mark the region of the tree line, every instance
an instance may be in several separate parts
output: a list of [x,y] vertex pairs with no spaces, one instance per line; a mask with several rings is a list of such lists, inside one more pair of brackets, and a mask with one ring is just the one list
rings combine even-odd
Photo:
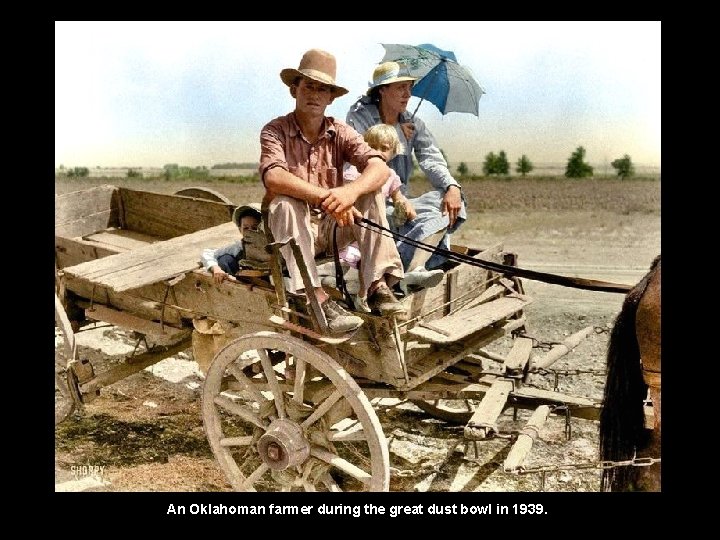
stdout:
[[[162,176],[167,180],[176,179],[209,179],[209,170],[206,166],[190,167],[173,164],[164,164]],[[581,145],[571,155],[567,162],[565,176],[569,178],[593,177],[594,168],[585,161],[586,151]],[[497,154],[491,151],[485,157],[482,168],[484,176],[510,176],[510,163],[504,150],[500,150]],[[619,178],[624,179],[634,176],[635,169],[630,156],[626,154],[621,158],[615,159],[611,163]],[[515,172],[524,177],[534,169],[534,165],[524,153],[515,163]],[[78,167],[66,168],[60,165],[59,176],[76,177],[89,177],[89,169],[85,167]],[[257,169],[257,163],[240,163],[233,162],[213,165],[211,169]],[[461,162],[456,169],[458,174],[462,177],[468,176],[469,168],[465,162]],[[128,178],[143,178],[143,172],[130,168],[126,173]],[[447,157],[441,148],[441,152],[447,161]]]
[[[569,178],[593,177],[593,168],[585,160],[586,150],[581,145],[571,155],[567,162],[565,176]],[[500,150],[497,154],[490,152],[486,155],[483,164],[483,175],[509,176],[510,172],[510,163],[504,150]],[[611,166],[615,169],[618,177],[622,179],[634,176],[635,170],[630,156],[626,154],[621,158],[616,159],[611,162]],[[524,153],[515,163],[515,172],[524,177],[534,169],[534,165]],[[469,170],[466,162],[461,162],[456,169],[461,177],[468,175]]]

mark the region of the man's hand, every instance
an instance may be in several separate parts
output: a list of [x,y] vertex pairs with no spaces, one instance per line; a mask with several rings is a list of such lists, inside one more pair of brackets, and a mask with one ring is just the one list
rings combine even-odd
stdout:
[[340,227],[351,225],[358,219],[364,217],[354,206],[344,212],[334,213],[332,215]]
[[462,205],[461,192],[460,188],[452,184],[447,190],[443,198],[441,206],[442,215],[449,215],[449,227],[451,227],[455,224]]
[[328,214],[340,214],[346,212],[353,206],[357,199],[357,196],[350,186],[342,186],[330,189],[328,193],[323,200],[321,205],[324,212]]

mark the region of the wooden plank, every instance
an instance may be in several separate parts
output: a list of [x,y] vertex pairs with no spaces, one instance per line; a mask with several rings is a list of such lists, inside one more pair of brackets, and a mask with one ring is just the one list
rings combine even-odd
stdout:
[[104,229],[109,226],[116,224],[117,214],[114,210],[106,210],[92,215],[83,217],[73,221],[69,221],[55,227],[55,231],[56,235],[63,236],[68,238],[79,237]]
[[504,362],[505,373],[510,376],[522,374],[529,360],[533,344],[533,340],[525,337],[519,337],[514,340],[513,346]]
[[126,252],[66,268],[65,273],[76,278],[107,287],[116,292],[122,292],[165,280],[200,267],[200,254],[204,248],[218,248],[237,240],[237,227],[232,223],[226,223],[213,227]]
[[520,432],[514,444],[504,462],[503,468],[505,472],[514,472],[520,469],[531,449],[534,442],[545,423],[550,412],[550,407],[546,405],[541,405],[535,410],[526,424]]
[[90,309],[85,309],[85,315],[90,319],[107,322],[114,325],[139,332],[143,334],[158,335],[168,337],[177,336],[183,332],[183,330],[175,329],[166,325],[155,322],[121,311],[113,309],[103,305],[95,305]]
[[[100,304],[131,313],[145,319],[158,321],[162,318],[166,323],[177,327],[182,325],[178,311],[167,306],[163,313],[161,302],[164,297],[165,286],[161,285],[154,285],[142,288],[132,292],[132,294],[124,293],[115,293],[102,286],[97,286],[89,282],[78,280],[70,276],[65,276],[66,287],[80,298],[77,302],[79,306],[86,308],[90,306],[91,300],[93,305]],[[154,301],[157,297],[161,301]]]
[[82,263],[116,254],[118,251],[94,244],[86,241],[55,236],[55,252],[58,268],[62,269],[69,266],[73,266]]
[[87,241],[97,242],[109,246],[116,248],[118,252],[141,248],[159,241],[158,238],[147,235],[134,231],[122,229],[112,228],[88,235],[82,238]]
[[446,283],[447,304],[444,310],[444,314],[447,315],[457,307],[453,302],[461,293],[459,293],[458,280],[459,272],[453,272],[447,276]]
[[[125,228],[156,237],[165,239],[192,233],[229,222],[234,226],[231,221],[234,205],[225,203],[123,188],[119,188],[124,214]],[[235,241],[238,234],[235,226]]]
[[529,303],[529,300],[511,296],[505,296],[466,310],[461,310],[453,314],[428,323],[422,323],[407,331],[420,339],[439,344],[450,343],[464,339],[468,336],[507,318],[520,310]]
[[481,440],[489,437],[498,431],[496,425],[498,416],[500,415],[505,407],[508,397],[514,386],[513,382],[508,380],[498,379],[492,385],[481,401],[479,405],[466,425],[464,429],[464,435],[466,439],[473,440]]
[[[55,222],[56,234],[72,237],[90,233],[111,226],[119,225],[118,214],[117,187],[110,185],[103,185],[85,190],[66,193],[55,197]],[[92,230],[76,233],[59,232],[58,229],[70,228],[73,223],[77,224],[84,219],[94,216],[103,216],[104,224]]]
[[525,323],[525,318],[505,322],[502,326],[486,328],[470,336],[462,343],[462,347],[442,347],[436,352],[427,356],[421,360],[412,364],[408,360],[408,373],[413,372],[408,384],[403,385],[399,383],[395,385],[404,389],[410,389],[428,380],[465,356],[468,350],[474,350],[482,347],[508,334]]

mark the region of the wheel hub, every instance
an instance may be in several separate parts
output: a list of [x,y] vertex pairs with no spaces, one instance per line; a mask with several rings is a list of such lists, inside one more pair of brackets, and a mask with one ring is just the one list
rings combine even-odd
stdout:
[[261,458],[272,470],[283,470],[303,463],[310,456],[310,446],[304,435],[301,427],[296,423],[288,419],[279,419],[272,422],[267,431],[258,439],[257,447]]

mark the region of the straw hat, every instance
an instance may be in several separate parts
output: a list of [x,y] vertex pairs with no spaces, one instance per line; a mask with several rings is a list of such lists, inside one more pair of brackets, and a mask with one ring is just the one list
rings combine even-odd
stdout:
[[290,87],[298,76],[304,76],[314,80],[333,87],[333,93],[334,97],[338,97],[348,93],[347,89],[336,84],[335,80],[336,72],[336,61],[333,55],[325,51],[318,49],[311,49],[304,54],[297,69],[291,68],[283,69],[280,74],[281,79],[286,85]]
[[235,209],[232,216],[233,221],[239,228],[241,225],[241,220],[243,216],[251,215],[255,217],[259,220],[263,219],[262,218],[261,207],[260,203],[253,202],[246,205],[240,206]]
[[397,62],[389,61],[380,64],[376,67],[373,73],[373,79],[367,91],[368,96],[373,88],[397,82],[408,81],[417,81],[419,78],[409,76],[406,69],[406,74],[401,74],[403,67]]

